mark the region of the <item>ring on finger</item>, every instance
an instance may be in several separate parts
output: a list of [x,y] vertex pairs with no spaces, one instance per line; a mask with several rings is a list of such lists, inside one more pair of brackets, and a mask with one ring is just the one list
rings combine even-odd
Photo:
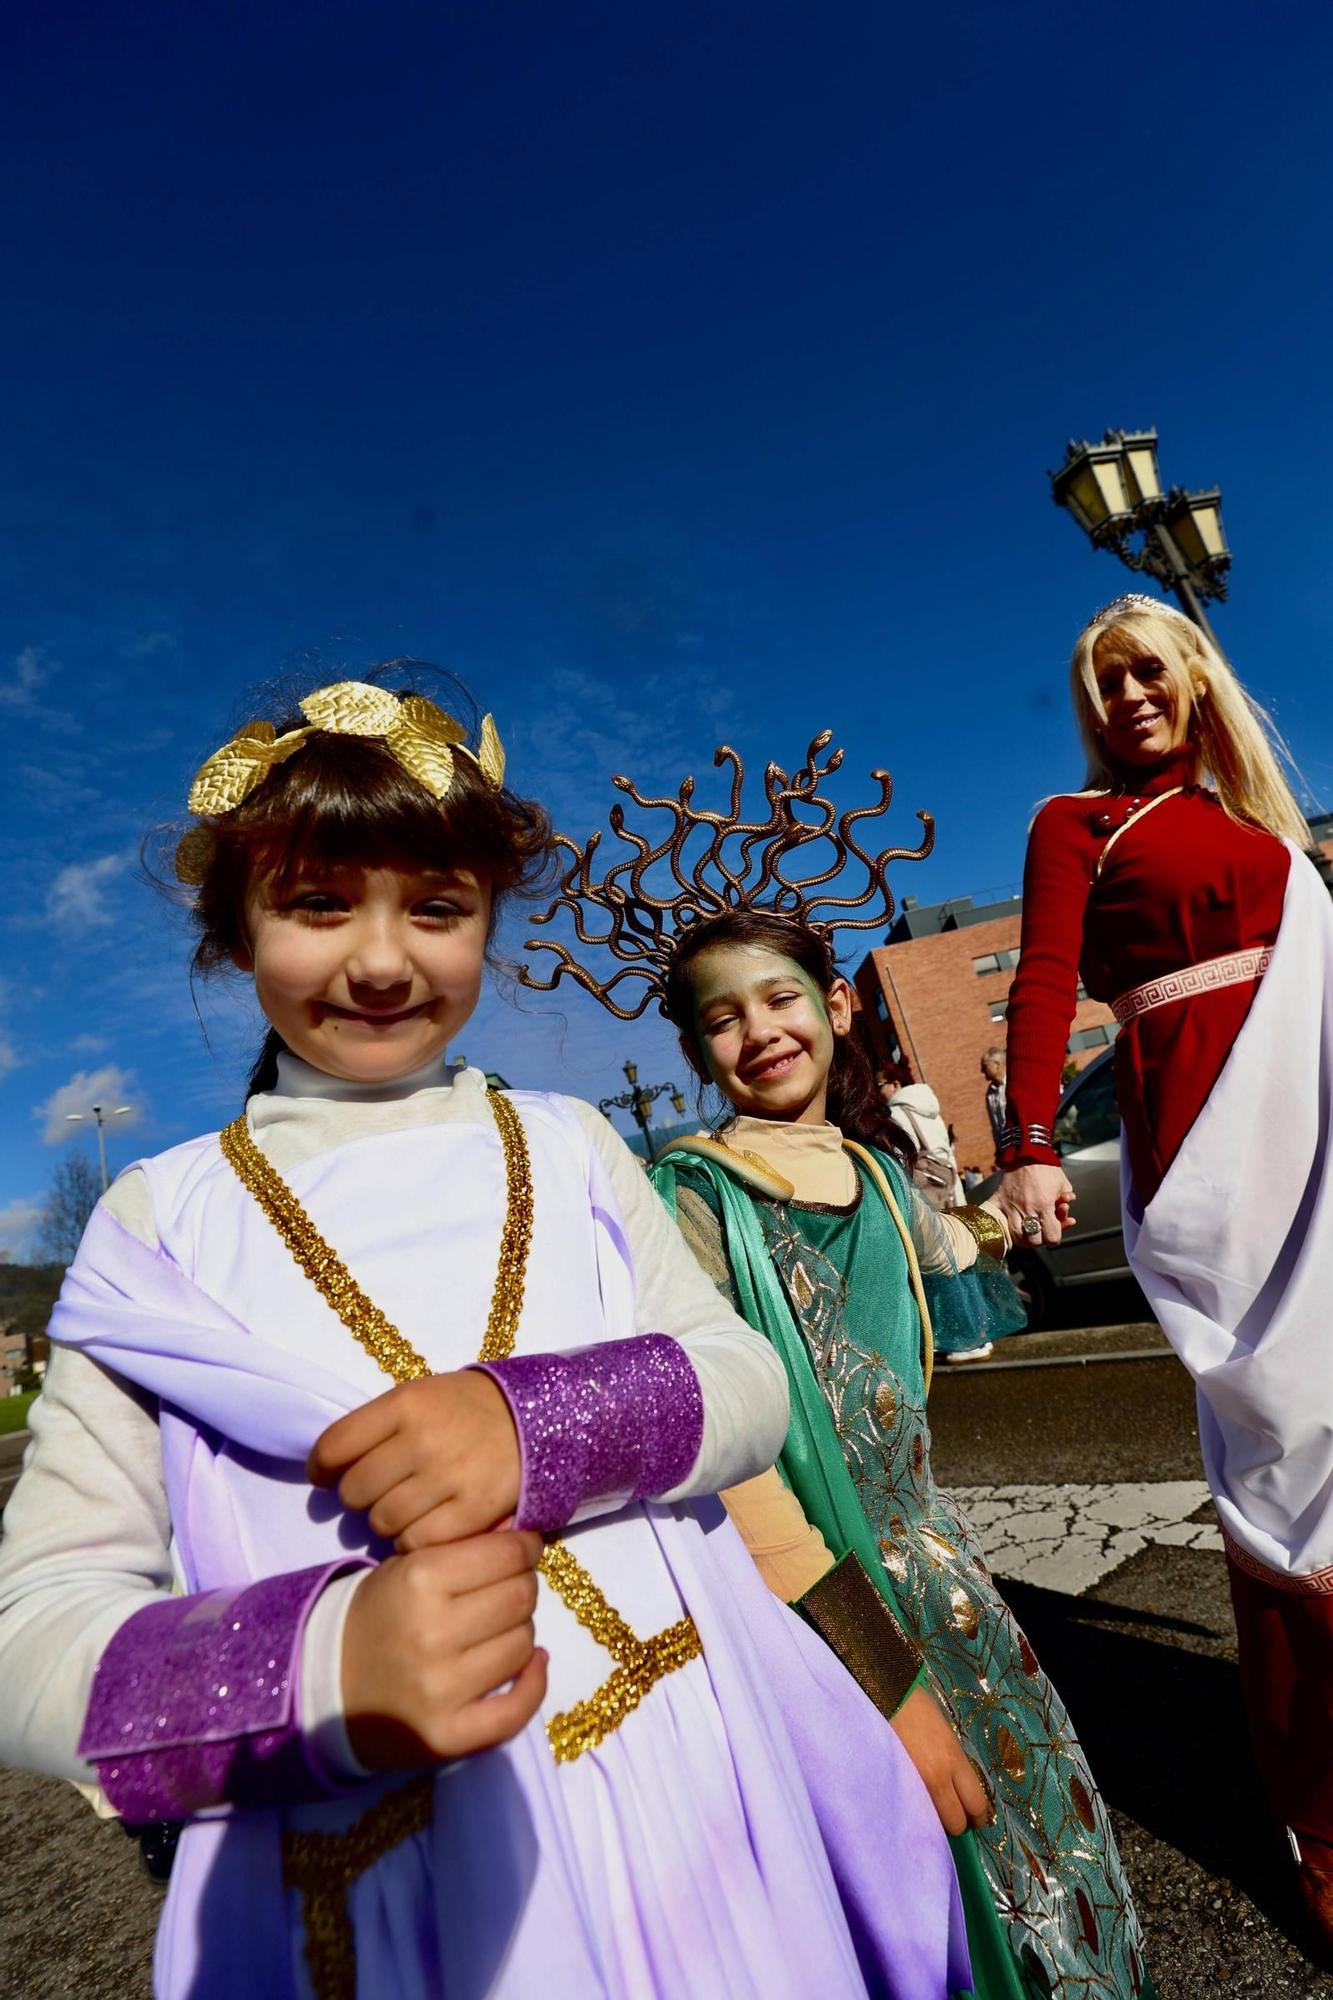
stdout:
[[1023,1234],[1029,1237],[1036,1237],[1042,1234],[1042,1225],[1040,1217],[1034,1213],[1027,1213],[1022,1216],[1020,1225]]

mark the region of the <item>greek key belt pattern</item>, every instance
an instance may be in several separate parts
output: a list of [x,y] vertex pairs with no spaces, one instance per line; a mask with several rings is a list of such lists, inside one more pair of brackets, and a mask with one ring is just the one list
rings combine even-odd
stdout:
[[1111,1003],[1112,1013],[1121,1026],[1150,1011],[1180,999],[1261,978],[1269,966],[1273,947],[1252,948],[1203,960],[1129,990]]
[[[389,1794],[359,1817],[344,1834],[283,1833],[284,1882],[301,1893],[307,1959],[318,2000],[355,2000],[355,1948],[346,1892],[358,1875],[407,1837],[430,1824],[434,1780],[428,1777]],[[553,1539],[547,1543],[538,1572],[617,1665],[594,1695],[549,1719],[546,1731],[556,1762],[568,1762],[601,1743],[641,1702],[657,1681],[703,1653],[697,1629],[689,1616],[648,1640],[639,1639],[565,1544]],[[292,1191],[258,1149],[242,1114],[220,1133],[223,1155],[278,1232],[297,1264],[370,1357],[397,1383],[431,1375],[429,1363],[360,1288]],[[508,1098],[493,1090],[486,1094],[502,1143],[506,1180],[506,1209],[496,1281],[479,1359],[493,1362],[512,1354],[522,1306],[533,1222],[533,1192],[530,1157],[521,1120]]]

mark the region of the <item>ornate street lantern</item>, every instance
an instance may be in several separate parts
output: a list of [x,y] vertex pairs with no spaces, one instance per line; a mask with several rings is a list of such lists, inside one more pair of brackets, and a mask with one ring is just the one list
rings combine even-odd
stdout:
[[1065,464],[1052,477],[1056,503],[1067,508],[1097,546],[1118,523],[1131,520],[1133,503],[1126,486],[1120,446],[1110,432],[1101,446],[1069,440]]
[[1205,493],[1174,492],[1166,514],[1166,520],[1175,541],[1190,568],[1208,571],[1220,565],[1225,568],[1231,559],[1220,514],[1220,491],[1215,489]]
[[1218,643],[1202,607],[1209,598],[1225,599],[1231,556],[1221,522],[1219,490],[1195,493],[1176,486],[1163,493],[1158,469],[1156,429],[1133,432],[1109,429],[1100,445],[1070,440],[1064,464],[1050,475],[1054,502],[1069,511],[1096,547],[1110,549],[1132,570],[1150,575],[1175,594],[1183,609],[1216,647]]

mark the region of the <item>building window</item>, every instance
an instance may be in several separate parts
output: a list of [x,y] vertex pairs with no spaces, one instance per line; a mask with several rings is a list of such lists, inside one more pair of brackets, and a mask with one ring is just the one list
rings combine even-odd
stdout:
[[877,988],[874,997],[874,1007],[877,1018],[882,1022],[887,1022],[889,1017],[888,1004],[882,989]]
[[1099,1025],[1075,1032],[1070,1036],[1066,1050],[1071,1054],[1105,1046],[1114,1041],[1117,1031],[1116,1023]]
[[995,952],[972,958],[972,964],[974,972],[978,977],[999,971],[1001,967],[1000,957]]
[[1080,1001],[1084,1000],[1088,997],[1085,985],[1081,979],[1078,982],[1076,990],[1076,1000]]
[[1020,959],[1020,951],[1016,947],[996,953],[1001,969],[1016,969]]
[[989,1008],[989,1015],[992,1022],[997,1023],[1003,1022],[1007,1017],[1008,1003],[1005,999],[991,1002]]

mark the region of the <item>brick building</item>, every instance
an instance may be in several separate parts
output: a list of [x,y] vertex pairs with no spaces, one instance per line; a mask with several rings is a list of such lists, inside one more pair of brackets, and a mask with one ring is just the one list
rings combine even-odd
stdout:
[[[990,1172],[995,1158],[979,1061],[986,1047],[1004,1043],[1007,1000],[1019,954],[1022,898],[975,906],[970,897],[924,908],[908,897],[883,946],[870,952],[853,979],[860,1005],[857,1025],[875,1068],[890,1072],[902,1081],[925,1081],[936,1091],[945,1120],[955,1128],[958,1164]],[[1108,1007],[1082,996],[1082,988],[1068,1042],[1069,1059],[1080,1068],[1113,1041],[1117,1027]]]

